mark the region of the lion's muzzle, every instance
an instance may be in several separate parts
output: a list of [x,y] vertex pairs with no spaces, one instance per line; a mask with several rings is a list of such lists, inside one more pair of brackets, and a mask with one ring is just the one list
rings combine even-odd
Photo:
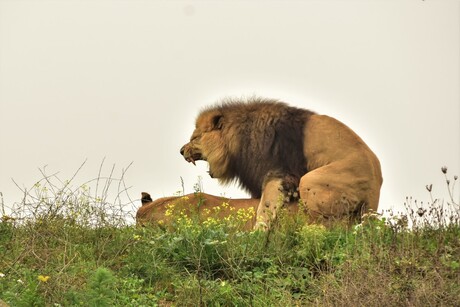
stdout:
[[180,150],[181,156],[182,154],[184,158],[187,162],[192,163],[196,166],[195,161],[199,160],[203,160],[203,158],[200,152],[196,151],[190,143],[188,143],[184,145]]

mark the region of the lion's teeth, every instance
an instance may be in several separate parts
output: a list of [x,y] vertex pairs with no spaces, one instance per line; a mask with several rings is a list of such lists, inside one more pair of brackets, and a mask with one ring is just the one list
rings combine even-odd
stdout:
[[193,157],[187,157],[186,160],[187,162],[192,163],[196,166],[195,159],[194,161]]

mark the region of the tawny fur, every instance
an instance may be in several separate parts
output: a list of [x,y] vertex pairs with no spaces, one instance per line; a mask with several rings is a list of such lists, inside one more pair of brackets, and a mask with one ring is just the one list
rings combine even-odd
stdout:
[[[230,215],[233,210],[233,214],[240,209],[253,209],[256,213],[259,199],[229,199],[208,194],[202,193],[196,193],[183,196],[177,196],[160,198],[152,202],[149,194],[144,192],[142,195],[142,207],[139,208],[136,215],[136,221],[138,225],[157,224],[168,226],[172,217],[165,214],[170,205],[174,205],[177,211],[184,209],[187,215],[197,214],[202,219],[208,216],[207,211],[216,212],[212,209],[219,205],[218,218],[222,219]],[[255,214],[254,218],[248,221],[242,228],[247,230],[252,229],[255,223]],[[230,206],[221,206],[225,202]],[[293,205],[292,209],[295,209]]]
[[[237,214],[238,210],[242,209],[247,210],[252,208],[256,213],[259,205],[260,199],[230,199],[203,193],[198,193],[188,194],[184,196],[177,196],[165,197],[153,200],[148,193],[142,191],[142,205],[138,210],[136,216],[136,224],[140,226],[155,225],[160,225],[163,227],[171,226],[171,221],[178,217],[176,216],[167,216],[166,211],[172,207],[169,206],[174,205],[175,212],[181,212],[183,208],[185,214],[190,217],[194,217],[198,216],[200,221],[204,221],[208,217],[215,217],[222,219],[232,214]],[[288,218],[295,219],[302,213],[306,222],[321,223],[326,226],[331,226],[337,220],[310,220],[308,212],[302,205],[297,202],[291,202],[283,205]],[[252,230],[256,224],[256,215],[252,219],[248,220],[244,225],[240,225],[242,230]],[[214,207],[219,207],[217,217],[214,213]],[[226,202],[229,206],[221,206]]]
[[254,98],[247,101],[229,100],[203,110],[196,119],[196,127],[189,142],[182,147],[181,152],[186,160],[194,163],[197,159],[209,162],[209,174],[223,183],[236,181],[256,199],[261,198],[257,214],[259,219],[268,225],[278,209],[286,199],[286,185],[290,195],[298,189],[302,201],[314,218],[336,218],[361,214],[371,209],[377,210],[382,177],[379,160],[360,137],[344,124],[333,118],[295,107],[273,100]]

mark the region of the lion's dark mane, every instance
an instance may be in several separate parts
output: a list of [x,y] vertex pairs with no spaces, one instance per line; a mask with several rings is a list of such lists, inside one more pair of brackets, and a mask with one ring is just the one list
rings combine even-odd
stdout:
[[303,152],[304,138],[304,127],[310,115],[315,114],[308,110],[297,108],[275,100],[269,100],[258,98],[254,98],[247,101],[227,100],[207,110],[217,110],[222,117],[222,136],[230,142],[236,141],[239,145],[239,151],[235,153],[229,151],[229,168],[227,173],[230,178],[220,178],[225,181],[237,180],[243,188],[250,192],[252,198],[260,198],[264,180],[268,174],[288,175],[297,177],[299,180],[307,171],[307,162]]

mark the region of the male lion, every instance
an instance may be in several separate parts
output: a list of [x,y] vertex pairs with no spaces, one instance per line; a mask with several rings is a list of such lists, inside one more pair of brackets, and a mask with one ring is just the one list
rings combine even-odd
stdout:
[[229,100],[203,110],[198,116],[195,129],[189,142],[182,147],[180,151],[185,160],[194,164],[198,160],[208,161],[210,175],[225,184],[236,180],[255,199],[261,198],[257,211],[257,228],[270,227],[270,223],[276,216],[277,209],[286,201],[293,201],[299,191],[301,201],[308,210],[309,215],[315,220],[339,218],[346,216],[356,217],[369,210],[377,210],[382,179],[380,164],[377,157],[357,134],[336,119],[307,110],[289,106],[279,101],[259,98],[252,98],[247,101]]

